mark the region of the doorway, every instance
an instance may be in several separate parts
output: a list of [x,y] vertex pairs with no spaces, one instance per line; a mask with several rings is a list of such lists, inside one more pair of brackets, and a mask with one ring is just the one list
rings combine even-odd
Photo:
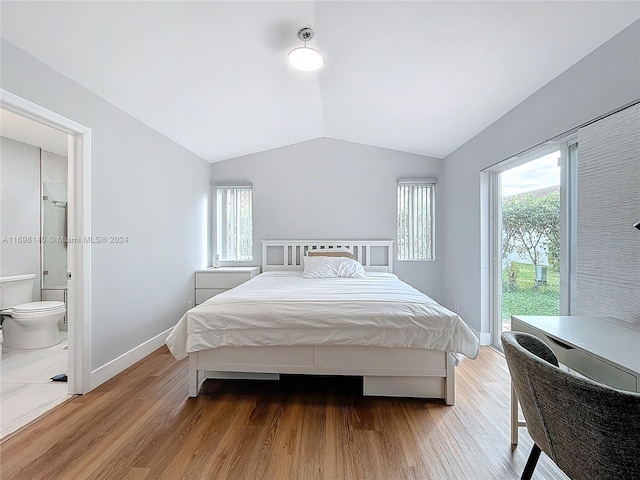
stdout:
[[67,279],[68,371],[68,394],[82,394],[88,392],[90,387],[90,355],[91,293],[90,257],[91,253],[90,230],[90,164],[91,129],[11,93],[0,89],[0,108],[11,113],[54,129],[68,136],[68,201],[64,212],[67,219]]
[[531,151],[493,167],[490,172],[490,202],[492,211],[491,240],[491,292],[492,344],[501,350],[500,333],[511,328],[511,315],[543,315],[547,316],[568,315],[571,309],[574,248],[572,244],[575,238],[572,230],[575,223],[571,208],[575,187],[572,181],[577,163],[577,143],[566,139]]

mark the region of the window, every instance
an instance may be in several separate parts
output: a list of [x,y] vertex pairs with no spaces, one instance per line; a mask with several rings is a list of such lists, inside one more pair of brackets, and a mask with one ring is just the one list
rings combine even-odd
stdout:
[[216,199],[217,253],[222,261],[253,261],[252,214],[252,188],[251,184],[239,185],[225,185],[219,184],[215,186],[216,192]]
[[397,216],[398,238],[398,260],[434,260],[434,194],[436,179],[424,179],[422,180],[399,180],[397,187]]

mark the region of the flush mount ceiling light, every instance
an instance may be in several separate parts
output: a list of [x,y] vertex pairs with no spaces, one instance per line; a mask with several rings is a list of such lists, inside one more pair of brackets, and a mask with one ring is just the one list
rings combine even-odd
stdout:
[[319,51],[307,46],[306,43],[313,38],[313,30],[310,28],[302,28],[298,33],[298,38],[305,43],[304,47],[298,47],[291,50],[288,54],[288,61],[291,66],[296,69],[305,72],[310,72],[315,71],[322,67],[324,63],[324,59]]

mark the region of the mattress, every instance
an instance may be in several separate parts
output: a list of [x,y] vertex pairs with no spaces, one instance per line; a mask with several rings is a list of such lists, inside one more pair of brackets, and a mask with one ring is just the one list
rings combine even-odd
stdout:
[[295,272],[266,272],[233,289],[215,296],[186,313],[172,330],[165,342],[176,359],[183,359],[190,353],[212,348],[234,346],[333,345],[351,345],[418,348],[439,350],[453,353],[458,360],[463,355],[473,359],[478,355],[479,345],[477,337],[458,315],[389,273],[369,273],[363,278],[330,278],[308,279]]

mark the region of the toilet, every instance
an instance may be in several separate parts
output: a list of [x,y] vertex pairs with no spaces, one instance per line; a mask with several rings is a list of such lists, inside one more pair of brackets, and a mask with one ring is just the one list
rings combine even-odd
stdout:
[[33,285],[35,280],[35,274],[26,274],[0,277],[0,313],[3,317],[2,328],[5,348],[28,349],[39,349],[60,343],[61,337],[58,330],[57,323],[67,311],[64,302],[56,301],[40,301],[32,302]]

